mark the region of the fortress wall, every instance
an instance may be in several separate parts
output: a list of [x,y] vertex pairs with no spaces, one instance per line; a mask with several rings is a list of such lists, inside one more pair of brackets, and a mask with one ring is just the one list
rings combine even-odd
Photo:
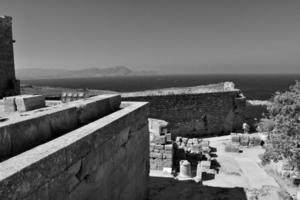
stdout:
[[7,16],[3,16],[2,18],[0,15],[0,98],[7,96],[15,95],[20,93],[20,82],[15,78],[14,59],[13,49],[13,45],[12,22],[12,18]]
[[241,129],[244,120],[245,102],[245,98],[240,96],[238,91],[223,91],[221,92],[181,94],[171,95],[173,94],[163,95],[141,96],[135,96],[131,94],[130,96],[122,95],[122,100],[139,101],[146,101],[150,102],[150,117],[164,120],[170,123],[168,127],[173,136],[192,136],[194,137],[225,134]]
[[0,123],[0,161],[9,158],[25,151],[38,145],[60,136],[68,132],[102,117],[119,109],[121,101],[120,95],[100,95],[88,99],[50,107],[43,108],[27,112],[24,112],[20,114],[16,113],[10,116],[7,121]]
[[141,200],[146,199],[149,167],[149,149],[148,116],[148,107],[147,103],[139,102],[123,102],[120,110],[64,135],[16,156],[5,161],[0,164],[0,199],[13,200],[11,199],[26,200],[35,200],[39,199],[48,200],[73,200],[94,199],[113,200],[120,199]]

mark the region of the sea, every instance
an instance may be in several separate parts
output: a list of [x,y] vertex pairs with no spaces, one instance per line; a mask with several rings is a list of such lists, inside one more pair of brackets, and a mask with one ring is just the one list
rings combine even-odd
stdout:
[[300,80],[300,74],[280,75],[267,75],[262,75],[168,75],[146,76],[130,76],[112,77],[90,78],[79,78],[57,79],[29,80],[20,81],[23,83],[32,85],[69,88],[84,88],[91,89],[108,90],[120,92],[127,92],[174,87],[186,87],[217,83],[227,81],[231,81],[235,83],[235,87],[241,90],[246,97],[251,100],[269,100],[277,91],[282,92],[288,90],[291,85],[294,85],[296,80]]

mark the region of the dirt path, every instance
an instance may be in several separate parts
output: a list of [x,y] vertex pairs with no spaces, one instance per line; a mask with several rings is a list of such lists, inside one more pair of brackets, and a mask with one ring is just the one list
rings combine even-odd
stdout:
[[259,166],[256,162],[250,159],[246,158],[235,158],[243,172],[244,176],[248,179],[250,188],[254,188],[258,189],[263,187],[265,185],[277,187],[279,187],[279,186],[276,182],[273,177],[269,176],[264,170],[264,169]]

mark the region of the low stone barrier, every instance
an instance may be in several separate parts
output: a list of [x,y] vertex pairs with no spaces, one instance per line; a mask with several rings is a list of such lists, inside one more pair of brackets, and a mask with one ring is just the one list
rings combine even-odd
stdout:
[[4,108],[6,112],[16,112],[14,111],[22,112],[29,111],[45,107],[45,97],[41,95],[20,95],[16,96],[13,96],[4,98]]

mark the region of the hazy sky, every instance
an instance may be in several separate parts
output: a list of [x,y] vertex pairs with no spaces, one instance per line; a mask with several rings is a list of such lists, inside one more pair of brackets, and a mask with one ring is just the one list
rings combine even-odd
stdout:
[[146,0],[35,0],[0,0],[0,15],[13,15],[13,27],[15,42],[15,54],[16,68],[38,67],[43,68],[70,68],[109,67],[117,65],[124,65],[136,70],[157,70],[173,72],[198,73],[300,73],[300,1],[278,0],[265,1],[261,0],[222,0],[218,1],[210,0]]

